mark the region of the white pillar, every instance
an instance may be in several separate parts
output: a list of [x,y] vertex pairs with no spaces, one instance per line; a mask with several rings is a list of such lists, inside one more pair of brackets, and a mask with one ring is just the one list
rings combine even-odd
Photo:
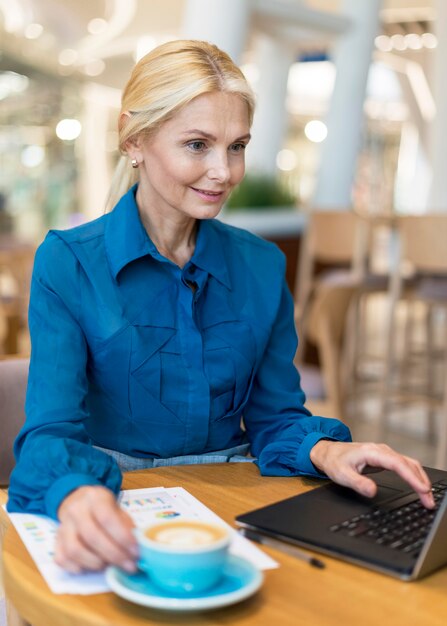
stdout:
[[245,45],[252,6],[252,0],[187,0],[181,30],[181,37],[189,39],[198,39],[208,41],[216,45],[229,54],[235,62],[239,62]]
[[447,152],[447,83],[446,79],[447,65],[447,3],[443,0],[436,0],[436,12],[435,31],[438,41],[437,49],[431,52],[434,54],[433,81],[436,114],[432,126],[431,138],[432,142],[432,180],[428,211],[447,212],[447,178],[446,174]]
[[287,86],[290,67],[294,60],[293,49],[267,35],[260,35],[258,42],[256,62],[259,68],[259,77],[256,88],[256,107],[252,131],[252,139],[247,150],[247,165],[248,169],[271,174],[276,174],[276,157],[278,152],[282,147],[285,132],[287,127],[288,115],[286,109]]
[[344,0],[343,11],[352,21],[352,27],[347,33],[341,36],[336,48],[335,59],[337,70],[336,80],[327,118],[328,134],[322,148],[320,166],[313,202],[316,207],[334,208],[350,205],[353,179],[355,174],[357,154],[359,149],[364,118],[363,110],[368,74],[375,37],[378,33],[380,0]]

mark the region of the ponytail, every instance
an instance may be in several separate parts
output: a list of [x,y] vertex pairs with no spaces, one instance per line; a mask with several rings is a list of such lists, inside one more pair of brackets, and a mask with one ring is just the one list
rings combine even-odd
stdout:
[[111,185],[107,198],[105,208],[105,213],[113,209],[123,195],[139,180],[138,169],[132,167],[130,160],[126,155],[121,155],[113,174]]

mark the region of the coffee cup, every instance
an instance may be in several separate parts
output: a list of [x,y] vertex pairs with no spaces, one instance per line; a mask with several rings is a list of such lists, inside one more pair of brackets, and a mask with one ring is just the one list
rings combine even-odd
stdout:
[[138,542],[140,553],[138,565],[160,589],[182,596],[201,593],[215,586],[222,577],[230,542],[230,533],[228,528],[220,524],[195,520],[175,520],[156,523],[144,528],[135,529],[135,534]]

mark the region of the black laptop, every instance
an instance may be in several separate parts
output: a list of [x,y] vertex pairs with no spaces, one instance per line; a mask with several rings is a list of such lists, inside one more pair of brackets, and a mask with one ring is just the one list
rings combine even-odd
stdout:
[[419,579],[447,564],[447,471],[425,468],[432,482],[436,508],[430,511],[424,508],[416,495],[405,482],[394,473],[386,470],[374,471],[370,476],[378,485],[377,495],[372,499],[361,496],[350,489],[331,483],[310,491],[241,515],[236,518],[237,525],[264,535],[309,548],[407,581]]

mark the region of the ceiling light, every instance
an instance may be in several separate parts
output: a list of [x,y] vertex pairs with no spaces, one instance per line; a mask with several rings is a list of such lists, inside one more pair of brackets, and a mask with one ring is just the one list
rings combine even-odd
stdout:
[[410,33],[410,34],[405,35],[405,41],[409,49],[417,50],[422,48],[423,46],[421,39],[421,38],[418,34],[414,33]]
[[92,59],[86,63],[84,69],[84,73],[89,76],[97,76],[103,73],[105,69],[105,62],[101,59]]
[[376,48],[382,51],[387,52],[391,51],[393,47],[390,37],[389,37],[385,35],[380,35],[375,38],[375,44]]
[[59,121],[56,127],[56,134],[59,139],[68,141],[76,139],[80,135],[82,128],[81,124],[77,119],[72,119],[66,118]]
[[395,34],[391,36],[391,43],[393,48],[397,50],[402,51],[406,49],[407,48],[407,44],[403,35],[399,34]]
[[105,19],[101,18],[94,18],[88,22],[87,29],[89,33],[93,35],[97,35],[103,32],[107,29],[108,23]]
[[318,120],[310,120],[306,125],[304,129],[304,133],[309,140],[315,143],[320,143],[326,138],[327,134],[327,127],[322,121]]
[[296,168],[297,162],[297,158],[295,152],[289,149],[283,149],[278,152],[276,159],[276,163],[279,170],[286,171],[291,171]]
[[35,145],[31,145],[26,147],[22,150],[21,157],[21,161],[24,166],[29,168],[33,168],[39,166],[43,161],[45,157],[45,149],[41,146]]
[[13,94],[23,93],[28,87],[29,83],[28,77],[11,71],[0,72],[0,100],[4,99]]
[[40,24],[36,23],[32,23],[27,25],[25,29],[24,34],[25,38],[30,39],[36,39],[40,37],[43,32],[43,26]]
[[421,40],[424,47],[430,49],[436,48],[438,43],[437,37],[432,33],[428,33],[421,34]]
[[60,64],[61,65],[66,66],[73,65],[76,61],[78,57],[78,54],[76,50],[70,49],[65,49],[60,52],[58,59]]

